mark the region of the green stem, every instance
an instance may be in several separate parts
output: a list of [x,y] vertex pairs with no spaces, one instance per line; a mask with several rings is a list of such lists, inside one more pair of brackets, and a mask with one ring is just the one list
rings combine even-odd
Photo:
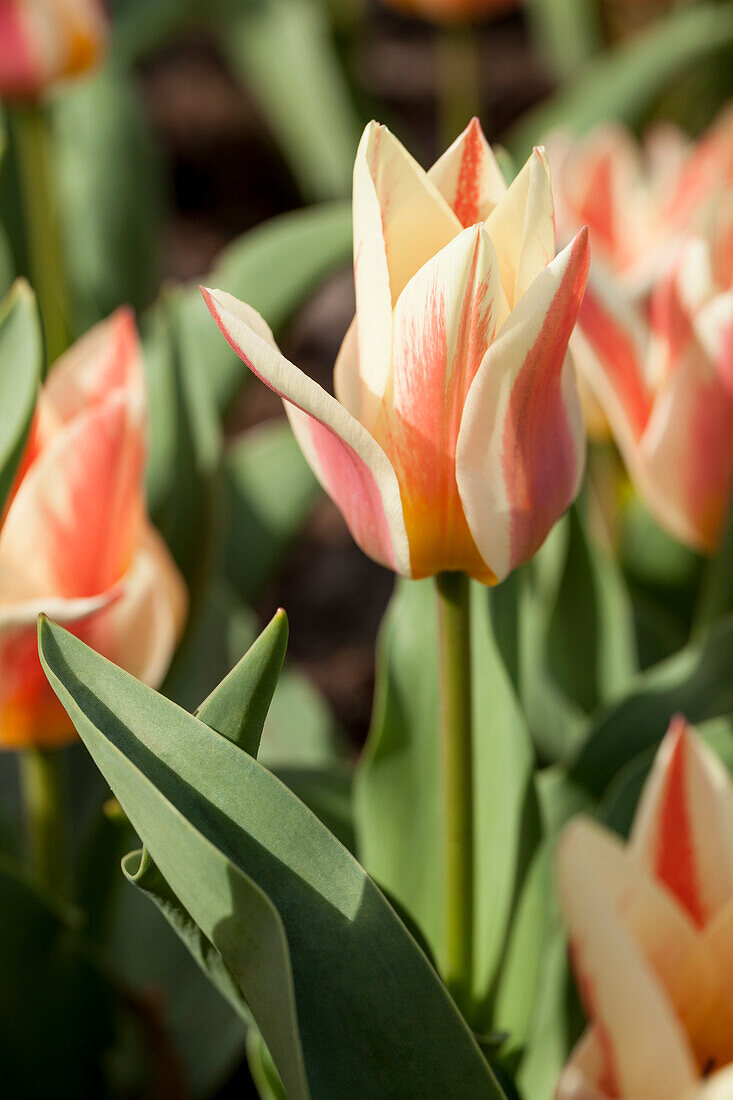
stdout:
[[473,939],[473,841],[470,583],[466,574],[444,573],[436,577],[439,647],[441,774],[443,801],[445,939],[444,962],[446,983],[464,1010],[470,1001]]
[[447,148],[464,129],[473,116],[481,116],[482,100],[480,43],[475,29],[470,25],[461,25],[442,27],[438,32],[437,46],[438,110],[439,135],[441,140],[441,149]]
[[47,363],[52,364],[69,346],[69,303],[66,267],[64,259],[54,180],[48,123],[43,107],[36,102],[28,105],[16,106],[9,112],[17,157],[25,224],[29,277],[37,296],[45,330]]
[[27,849],[28,863],[36,880],[53,892],[62,892],[65,885],[66,873],[65,857],[66,853],[66,835],[60,753],[54,750],[48,751],[30,747],[19,754],[20,778],[26,821]]

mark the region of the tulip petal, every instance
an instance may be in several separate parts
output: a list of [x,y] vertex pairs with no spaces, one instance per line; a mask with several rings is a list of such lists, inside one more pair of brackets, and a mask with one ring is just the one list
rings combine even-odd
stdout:
[[456,483],[455,453],[465,398],[494,335],[504,305],[495,253],[490,239],[480,224],[463,231],[416,274],[401,295],[395,308],[393,371],[380,417],[375,424],[374,434],[393,464],[400,486],[414,577],[428,576],[442,570],[464,571],[488,584],[495,579],[479,555],[468,529]]
[[702,926],[724,906],[733,894],[733,797],[728,776],[720,762],[702,743],[682,717],[674,718],[658,752],[636,814],[629,844],[635,857],[672,892],[697,924]]
[[616,836],[593,822],[580,819],[568,827],[562,840],[562,858],[564,866],[572,865],[572,874],[577,882],[584,876],[587,889],[597,889],[640,949],[647,965],[659,981],[694,1045],[705,1040],[705,1030],[710,1012],[717,1004],[720,994],[720,983],[714,955],[684,908],[640,864]]
[[485,137],[478,118],[474,117],[463,132],[428,172],[428,177],[438,189],[465,228],[487,219],[507,190],[503,175],[494,155]]
[[265,322],[255,311],[226,293],[201,289],[209,309],[227,340],[249,369],[284,399],[286,412],[303,451],[319,480],[341,511],[355,540],[370,557],[405,575],[410,575],[409,552],[398,482],[391,464],[379,445],[360,423],[338,402],[281,355]]
[[160,535],[148,523],[144,531],[133,562],[123,580],[121,597],[102,613],[91,620],[83,632],[84,640],[98,652],[136,677],[154,687],[158,687],[166,674],[184,623],[187,606],[187,595],[185,585]]
[[617,1095],[615,1091],[615,1082],[609,1078],[607,1060],[599,1033],[591,1025],[575,1046],[559,1080],[554,1100],[610,1100]]
[[586,860],[575,858],[572,826],[560,843],[558,854],[559,886],[561,902],[568,926],[573,960],[582,997],[604,1055],[604,1079],[611,1087],[606,1089],[610,1096],[642,1097],[646,1100],[668,1100],[692,1087],[697,1077],[697,1068],[684,1031],[663,988],[613,903],[613,893],[605,888],[602,866],[589,866]]
[[354,169],[353,215],[354,223],[354,265],[357,313],[360,319],[358,334],[362,384],[362,422],[369,430],[377,413],[387,380],[391,362],[392,307],[410,278],[460,231],[461,224],[443,197],[424,171],[386,127],[373,122],[366,128],[358,149]]
[[95,326],[71,347],[54,365],[44,386],[41,399],[44,419],[52,421],[54,427],[65,424],[80,413],[107,400],[112,392],[124,391],[143,416],[146,405],[146,392],[141,353],[133,313],[128,307],[122,307],[108,318]]
[[127,569],[133,556],[144,511],[142,480],[145,456],[143,429],[138,410],[132,407],[125,394],[117,391],[106,401],[72,420],[39,455],[21,483],[10,508],[0,538],[0,573],[6,570],[17,578],[16,600],[50,596],[81,597],[94,595],[112,586]]
[[699,310],[694,319],[695,330],[697,338],[712,362],[721,381],[733,399],[733,290],[717,295],[708,303]]
[[41,62],[35,49],[28,22],[27,14],[18,3],[0,3],[0,87],[5,97],[30,95],[35,91],[41,78]]
[[548,161],[543,149],[536,148],[486,221],[486,228],[496,249],[504,292],[511,309],[520,300],[530,286],[555,255],[555,231],[554,208]]
[[334,391],[336,398],[357,420],[361,421],[361,392],[358,327],[358,318],[355,316],[346,334],[339,350],[334,368]]
[[575,497],[583,474],[585,438],[574,373],[566,352],[587,277],[589,258],[587,231],[583,232],[543,271],[510,316],[487,353],[468,394],[459,433],[456,457],[457,483],[468,525],[480,554],[500,580],[537,550],[550,530]]

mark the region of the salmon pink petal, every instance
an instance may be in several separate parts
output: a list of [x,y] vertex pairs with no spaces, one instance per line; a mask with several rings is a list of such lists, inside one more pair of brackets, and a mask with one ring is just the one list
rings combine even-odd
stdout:
[[638,487],[653,515],[680,540],[705,552],[714,552],[718,544],[729,501],[733,468],[733,398],[697,340],[691,338],[688,348],[658,396],[639,451]]
[[341,511],[357,544],[372,558],[405,575],[410,575],[410,558],[398,482],[393,468],[383,450],[365,428],[337,401],[278,352],[269,327],[255,311],[226,293],[201,289],[207,305],[225,337],[247,366],[285,401],[285,408],[301,447],[319,480]]
[[93,328],[72,346],[54,365],[43,389],[42,400],[44,417],[55,426],[64,425],[79,414],[104,401],[115,391],[124,391],[132,403],[143,413],[146,407],[146,392],[141,353],[132,309],[123,306],[110,317]]
[[34,93],[43,78],[42,61],[31,33],[32,27],[22,4],[7,1],[0,4],[0,93],[3,97],[26,96]]
[[604,1056],[604,1089],[611,1097],[643,1097],[647,1100],[670,1100],[692,1087],[698,1076],[697,1067],[684,1030],[662,985],[614,904],[613,894],[605,889],[602,867],[593,868],[575,856],[572,828],[563,838],[558,849],[558,879],[561,904],[568,928],[571,953],[581,995]]
[[589,258],[587,230],[583,232],[541,273],[510,316],[484,358],[468,393],[459,433],[456,460],[457,483],[467,521],[480,555],[500,580],[539,548],[549,531],[575,497],[583,473],[585,437],[573,368],[566,354],[587,277]]
[[95,595],[111,587],[127,569],[133,556],[144,511],[143,478],[145,451],[139,411],[132,407],[125,394],[117,391],[106,401],[72,420],[41,453],[25,476],[10,507],[0,538],[0,570],[8,569],[18,580],[17,600],[49,596],[82,597]]
[[504,292],[511,309],[518,302],[539,274],[555,256],[555,231],[554,208],[548,160],[543,149],[536,148],[486,221],[486,228],[496,250]]
[[459,570],[493,582],[493,576],[480,557],[467,527],[456,483],[455,457],[458,434],[466,395],[496,331],[503,299],[493,244],[480,223],[462,232],[412,277],[395,307],[393,369],[381,413],[373,432],[390,459],[399,481],[410,547],[412,573],[414,577],[428,576],[442,570]]
[[590,1026],[576,1045],[561,1075],[555,1095],[555,1100],[612,1100],[615,1095],[615,1082],[609,1078],[609,1071],[603,1046],[596,1029]]
[[360,318],[358,333],[362,383],[362,421],[369,429],[377,413],[390,368],[392,307],[410,278],[460,231],[461,223],[425,172],[386,127],[373,122],[366,128],[357,152],[354,170],[353,216],[354,224],[354,265],[357,313]]
[[562,859],[573,866],[573,874],[578,878],[585,873],[588,889],[598,889],[642,952],[646,963],[659,980],[687,1034],[695,1041],[699,1036],[702,1041],[711,1010],[716,1009],[721,991],[719,975],[714,955],[685,909],[634,857],[615,835],[589,820],[580,819],[568,827],[563,838]]
[[716,296],[699,310],[694,319],[695,330],[697,338],[712,362],[721,381],[733,399],[733,290]]
[[733,896],[733,796],[728,775],[719,761],[703,744],[681,716],[673,720],[658,753],[638,807],[630,840],[631,849],[636,859],[674,895],[699,926],[706,924]]
[[89,622],[83,632],[84,640],[100,653],[141,680],[156,688],[160,685],[167,671],[184,623],[187,607],[187,595],[185,585],[161,537],[148,523],[130,568],[120,583],[121,595],[109,608]]
[[474,117],[463,132],[429,171],[428,177],[441,193],[465,228],[486,220],[507,190],[503,175],[494,155],[485,137],[478,118]]

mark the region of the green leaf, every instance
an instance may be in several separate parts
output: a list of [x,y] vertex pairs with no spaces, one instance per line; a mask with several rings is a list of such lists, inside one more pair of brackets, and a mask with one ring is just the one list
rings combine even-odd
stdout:
[[254,757],[258,755],[262,732],[282,667],[287,646],[288,625],[286,613],[281,608],[240,661],[200,706],[195,717]]
[[586,0],[532,0],[526,7],[533,35],[543,55],[549,63],[554,74],[563,81],[569,79],[602,48],[602,38],[598,4]]
[[346,196],[350,192],[352,168],[361,128],[334,46],[331,30],[322,5],[314,0],[269,0],[246,6],[223,22],[221,45],[233,68],[254,94],[305,196],[313,201]]
[[162,222],[160,171],[155,149],[132,76],[108,64],[90,79],[76,82],[54,98],[52,122],[66,258],[77,308],[76,331],[81,332],[125,302],[138,309],[148,304],[156,287],[159,231]]
[[521,164],[529,154],[533,145],[541,141],[553,128],[561,127],[579,135],[598,122],[611,116],[631,124],[639,122],[657,95],[691,64],[703,62],[733,43],[733,3],[696,3],[671,13],[625,43],[591,59],[578,73],[573,82],[524,116],[512,129],[505,143]]
[[364,871],[308,810],[282,784],[246,753],[108,662],[59,627],[42,620],[39,630],[39,650],[48,678],[171,889],[232,971],[257,1021],[290,1096],[406,1097],[411,1096],[502,1097],[471,1035],[425,957]]
[[224,464],[225,490],[225,511],[228,521],[225,543],[224,566],[227,576],[243,600],[253,604],[282,563],[287,551],[302,527],[320,493],[320,488],[297,443],[287,422],[278,420],[260,425],[246,432],[227,451]]
[[733,491],[728,509],[727,520],[724,526],[719,551],[705,565],[702,579],[701,588],[695,619],[695,630],[700,633],[719,618],[733,611]]
[[599,798],[620,769],[640,753],[659,742],[666,731],[672,716],[679,711],[694,723],[733,712],[733,615],[718,622],[703,638],[692,643],[679,653],[637,678],[632,689],[621,702],[604,710],[591,724],[581,748],[569,769],[570,778]]
[[24,281],[19,280],[0,305],[0,518],[21,460],[32,421],[41,374],[43,355],[38,313],[33,293]]
[[0,854],[0,952],[0,1053],[4,1093],[9,1096],[67,1098],[108,1095],[105,1086],[105,1063],[115,1038],[114,1021],[115,1007],[110,989],[69,916],[39,894],[16,865]]
[[[355,797],[358,850],[365,867],[394,897],[420,927],[440,965],[443,947],[443,846],[440,811],[437,674],[437,643],[433,583],[399,581],[380,633],[374,718],[365,752],[358,767]],[[515,898],[527,829],[535,832],[531,820],[533,751],[501,654],[490,629],[489,591],[476,584],[472,590],[475,774],[476,895],[473,996],[480,1013],[489,1011],[491,993],[502,954]],[[479,1023],[490,1028],[491,1019]]]

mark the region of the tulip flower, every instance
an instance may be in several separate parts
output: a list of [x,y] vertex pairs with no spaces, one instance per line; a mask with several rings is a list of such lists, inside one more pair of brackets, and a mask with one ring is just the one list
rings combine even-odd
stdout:
[[733,791],[728,773],[680,716],[672,722],[642,793],[628,844],[590,820],[571,823],[560,840],[558,859],[559,896],[569,933],[571,956],[590,1025],[562,1074],[556,1096],[561,1100],[728,1100],[733,1094]]
[[143,484],[146,450],[146,398],[139,345],[131,312],[123,309],[91,331],[57,362],[39,396],[29,442],[0,526],[0,746],[14,748],[60,746],[75,736],[71,724],[43,674],[36,649],[36,618],[44,611],[127,671],[156,687],[163,679],[181,629],[187,600],[183,583],[163,542],[147,518]]
[[420,578],[446,571],[462,572],[491,585],[533,555],[577,493],[584,464],[584,436],[574,374],[566,349],[582,299],[589,262],[588,238],[584,230],[556,257],[552,194],[546,157],[536,149],[508,190],[476,119],[427,173],[384,126],[369,124],[359,147],[354,172],[354,236],[356,317],[345,338],[335,366],[335,399],[279,353],[267,324],[253,309],[219,290],[203,290],[207,305],[229,343],[252,371],[281,396],[295,434],[318,479],[340,509],[357,543],[370,557],[403,575]]
[[451,23],[485,18],[517,6],[517,0],[384,0],[387,4],[399,12],[440,23]]
[[97,63],[103,50],[106,36],[106,18],[99,0],[0,0],[0,97],[11,99],[33,98],[59,80],[86,72]]

